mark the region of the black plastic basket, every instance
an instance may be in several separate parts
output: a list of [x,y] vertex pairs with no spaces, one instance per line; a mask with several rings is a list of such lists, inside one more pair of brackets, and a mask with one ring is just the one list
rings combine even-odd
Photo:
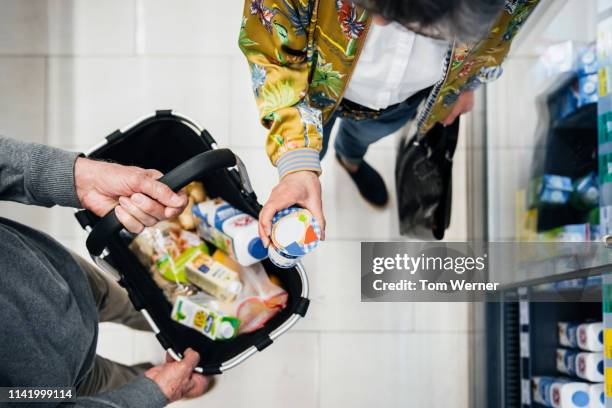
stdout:
[[[127,291],[134,306],[144,314],[161,344],[174,359],[180,360],[186,348],[191,347],[200,354],[201,359],[196,371],[206,374],[219,374],[236,366],[257,352],[262,350],[287,331],[306,313],[309,304],[307,276],[301,264],[291,269],[279,269],[267,260],[263,260],[264,270],[277,276],[288,293],[287,307],[276,315],[259,330],[225,341],[213,341],[201,334],[172,320],[171,315],[172,306],[152,278],[150,271],[142,265],[128,247],[134,236],[123,229],[113,212],[102,218],[96,216],[87,209],[76,212],[76,217],[82,227],[88,232],[87,247],[92,258],[98,266],[115,277]],[[251,187],[246,170],[239,158],[227,149],[217,149],[215,141],[207,131],[199,128],[195,123],[170,111],[157,111],[155,115],[147,118],[124,130],[118,130],[106,137],[104,141],[87,153],[87,157],[147,168],[154,168],[165,174],[160,180],[177,191],[195,179],[203,182],[208,195],[222,198],[237,208],[257,218],[261,207]]]

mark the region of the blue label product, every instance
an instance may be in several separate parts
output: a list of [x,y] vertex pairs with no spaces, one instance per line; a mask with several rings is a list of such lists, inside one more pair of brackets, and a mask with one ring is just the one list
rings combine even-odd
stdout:
[[578,84],[577,107],[581,107],[590,104],[598,102],[598,76],[599,75],[595,74],[584,76],[579,78]]
[[604,382],[604,368],[603,353],[579,352],[575,358],[575,363],[576,375],[581,378],[593,382]]
[[589,408],[604,408],[605,406],[604,384],[600,383],[598,384],[591,384],[589,387],[589,395],[590,403]]
[[577,339],[578,345],[581,349],[594,352],[603,352],[603,326],[602,322],[594,322],[592,323],[584,323],[579,325],[577,331]]
[[576,357],[579,351],[558,348],[556,351],[556,368],[560,373],[569,375],[574,376],[576,375]]
[[298,207],[291,207],[277,213],[273,218],[272,222],[271,243],[268,249],[268,255],[270,260],[276,265],[282,268],[290,268],[296,265],[299,259],[316,248],[320,241],[321,233],[320,228],[316,220],[308,210]]
[[572,348],[578,348],[577,335],[578,323],[558,322],[558,332],[559,344],[562,346]]
[[532,377],[532,391],[533,401],[540,404],[548,407],[563,408],[588,408],[590,399],[589,394],[590,389],[588,384],[580,382],[573,382],[565,378],[545,377]]
[[561,205],[565,204],[569,201],[573,188],[572,182],[571,178],[558,175],[546,174],[532,180],[530,183],[530,187],[528,193],[528,208],[536,208],[543,204],[548,205]]
[[589,174],[576,180],[573,184],[572,203],[575,208],[582,210],[588,210],[597,207],[599,203],[599,186],[597,174],[594,172],[590,172]]
[[195,205],[192,210],[197,222],[198,233],[207,241],[211,243],[234,259],[243,266],[248,266],[267,258],[267,252],[258,234],[258,223],[255,218],[240,211],[221,199],[213,199]]
[[577,66],[578,75],[581,76],[589,75],[598,73],[598,66],[596,44],[591,44],[578,51]]

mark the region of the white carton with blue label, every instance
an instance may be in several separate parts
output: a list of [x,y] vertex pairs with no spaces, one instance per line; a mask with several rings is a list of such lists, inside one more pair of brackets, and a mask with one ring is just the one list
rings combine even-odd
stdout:
[[248,266],[267,258],[267,251],[258,235],[258,223],[255,218],[242,212],[221,199],[213,199],[194,205],[192,211],[197,223],[198,232],[202,238],[209,242],[233,258],[243,266]]
[[574,382],[564,378],[546,377],[532,377],[532,393],[534,402],[548,407],[561,408],[588,408],[590,403],[590,389],[589,384],[581,382]]

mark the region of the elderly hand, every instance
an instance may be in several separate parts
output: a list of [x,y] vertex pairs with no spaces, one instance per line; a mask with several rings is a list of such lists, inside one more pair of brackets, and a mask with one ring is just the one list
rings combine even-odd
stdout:
[[171,357],[167,355],[165,364],[151,368],[144,375],[156,383],[166,397],[169,403],[184,399],[194,398],[203,395],[211,386],[212,377],[207,377],[203,375],[193,372],[198,363],[200,358],[197,352],[191,349],[186,349],[183,360],[179,361],[174,361]]
[[174,193],[170,188],[156,180],[162,176],[162,172],[152,169],[144,169],[82,158],[78,158],[75,164],[75,185],[77,195],[83,207],[91,211],[98,216],[103,216],[114,209],[117,217],[126,229],[134,233],[139,233],[147,226],[151,226],[162,220],[174,217],[180,214],[188,203],[187,195]]
[[444,120],[440,122],[443,126],[448,126],[454,122],[459,116],[472,110],[474,105],[474,91],[464,91],[459,97],[453,108],[449,114]]

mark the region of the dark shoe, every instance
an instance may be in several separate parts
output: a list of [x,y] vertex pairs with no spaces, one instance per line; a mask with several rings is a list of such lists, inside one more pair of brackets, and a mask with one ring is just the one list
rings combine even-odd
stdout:
[[349,171],[340,157],[337,153],[336,157],[341,166],[345,169],[355,183],[361,195],[366,201],[375,206],[382,207],[386,205],[388,201],[388,193],[384,181],[375,169],[370,166],[367,162],[363,161],[360,164],[356,172]]

